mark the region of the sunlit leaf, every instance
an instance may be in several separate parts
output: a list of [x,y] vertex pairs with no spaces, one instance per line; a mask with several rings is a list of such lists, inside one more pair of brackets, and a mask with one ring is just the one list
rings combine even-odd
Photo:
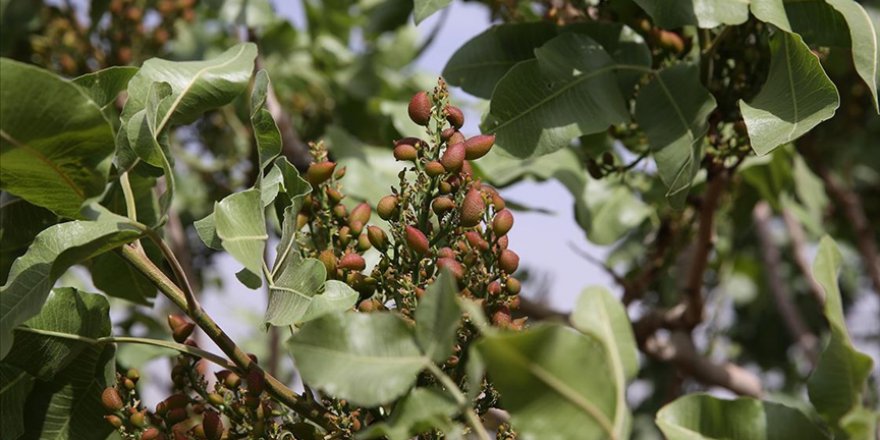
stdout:
[[748,19],[749,7],[749,0],[683,0],[672,2],[668,2],[661,0],[635,0],[653,19],[658,26],[669,29],[695,24],[702,28],[712,28],[722,24],[735,25],[743,23]]
[[434,283],[428,286],[425,296],[420,300],[415,312],[416,326],[415,333],[416,339],[424,354],[436,363],[442,363],[451,355],[455,344],[461,315],[461,311],[456,300],[458,290],[454,276],[448,271],[443,270]]

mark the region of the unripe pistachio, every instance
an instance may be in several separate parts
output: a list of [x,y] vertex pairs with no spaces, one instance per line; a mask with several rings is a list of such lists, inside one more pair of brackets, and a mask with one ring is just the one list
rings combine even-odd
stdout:
[[520,305],[520,298],[517,294],[508,298],[507,303],[508,307],[513,310],[518,309]]
[[185,408],[177,408],[168,411],[165,416],[166,424],[169,425],[173,425],[178,423],[188,418],[188,414]]
[[449,145],[444,152],[440,160],[441,163],[448,173],[455,173],[461,170],[466,154],[464,143],[455,144]]
[[444,113],[448,122],[456,129],[458,129],[462,127],[464,123],[464,117],[463,113],[461,109],[455,106],[451,105],[447,105],[444,110]]
[[297,214],[296,219],[296,230],[298,231],[302,229],[308,222],[309,217],[305,214],[301,212]]
[[485,209],[485,203],[479,190],[472,188],[467,192],[462,203],[460,219],[462,227],[472,227],[478,225],[482,219]]
[[455,131],[449,138],[447,141],[447,145],[450,145],[458,143],[464,143],[466,139],[465,138],[463,134],[458,131]]
[[586,167],[589,175],[594,179],[600,179],[604,176],[604,172],[598,164],[594,159],[591,158],[586,161]]
[[509,294],[514,295],[518,294],[521,290],[521,282],[517,278],[509,277],[505,284],[505,289]]
[[347,209],[344,205],[340,204],[336,204],[332,209],[332,213],[334,217],[341,220],[345,218],[348,214]]
[[127,370],[126,374],[126,378],[127,378],[135,382],[136,382],[140,379],[140,375],[138,370],[135,368],[131,368]]
[[414,290],[415,296],[416,294],[417,299],[421,300],[425,295],[426,292],[425,289],[418,287],[417,286]]
[[457,130],[453,127],[449,127],[441,131],[441,140],[445,141],[449,140],[452,136]]
[[333,175],[336,165],[334,162],[317,162],[312,164],[307,168],[305,179],[314,186],[316,186],[326,181]]
[[506,236],[499,237],[496,242],[497,246],[498,249],[503,250],[508,248],[509,242],[509,236],[505,235]]
[[336,272],[337,266],[337,259],[332,250],[326,249],[319,254],[318,258],[323,264],[328,274],[332,274]]
[[114,415],[105,415],[104,418],[107,422],[115,428],[120,428],[123,424],[123,422],[118,416]]
[[439,258],[455,258],[455,253],[451,248],[447,247],[440,248],[437,254]]
[[208,402],[215,406],[225,405],[225,400],[223,396],[221,394],[215,393],[212,393],[208,394]]
[[350,231],[352,235],[358,235],[362,232],[364,227],[364,223],[360,221],[354,220],[356,221],[350,221],[349,224]]
[[172,331],[172,335],[175,341],[179,343],[185,341],[192,333],[195,327],[194,323],[190,322],[182,315],[173,314],[168,316],[168,324]]
[[419,255],[426,255],[429,250],[429,243],[427,237],[418,229],[412,226],[406,226],[405,231],[405,237],[408,247],[414,252]]
[[358,238],[357,248],[359,252],[364,252],[370,249],[372,245],[366,233],[362,233]]
[[365,268],[365,261],[362,256],[354,253],[348,253],[342,257],[339,261],[338,266],[341,269],[347,270],[360,271]]
[[489,249],[489,244],[478,232],[474,231],[469,231],[465,233],[465,237],[473,249],[477,249],[481,251],[485,251]]
[[445,181],[441,181],[438,186],[438,191],[442,194],[448,194],[452,192],[452,186],[449,182]]
[[487,289],[487,293],[491,296],[498,296],[501,292],[502,288],[500,282],[496,280],[488,284]]
[[676,54],[683,53],[685,44],[681,36],[674,32],[663,30],[658,30],[658,34],[657,37],[661,46],[667,50]]
[[178,393],[170,396],[163,401],[167,410],[171,410],[179,408],[184,408],[190,403],[190,399],[187,395]]
[[350,222],[358,221],[364,224],[368,223],[370,219],[372,210],[369,204],[365,203],[360,203],[352,209],[350,216]]
[[397,196],[392,195],[388,195],[379,200],[377,207],[377,212],[380,218],[387,220],[391,218],[396,210],[398,206],[398,200]]
[[161,433],[158,429],[154,427],[150,427],[143,431],[140,437],[140,440],[160,440]]
[[106,387],[102,393],[101,398],[102,404],[107,412],[114,412],[118,411],[122,409],[124,405],[122,401],[121,397],[117,389],[113,387]]
[[371,244],[378,250],[383,251],[387,248],[388,243],[386,234],[382,229],[376,226],[367,226],[367,236]]
[[497,237],[505,236],[511,229],[513,225],[514,221],[513,215],[508,209],[503,209],[497,212],[496,212],[492,223],[493,231]]
[[377,309],[375,301],[372,299],[365,299],[358,304],[358,310],[362,312],[371,312],[376,310]]
[[131,424],[135,426],[140,428],[145,427],[148,423],[145,410],[141,410],[143,411],[136,412],[130,415],[129,420]]
[[432,177],[436,177],[441,175],[445,173],[446,171],[444,167],[441,162],[437,161],[429,161],[425,166],[425,171],[428,176]]
[[498,259],[498,264],[500,269],[509,274],[513,274],[518,267],[519,261],[519,256],[512,251],[505,249],[501,253]]
[[424,126],[428,125],[431,117],[431,108],[432,106],[431,101],[428,95],[425,91],[420,91],[412,97],[408,107],[408,113],[410,117],[416,124]]
[[432,208],[435,213],[439,216],[455,208],[455,204],[454,200],[450,197],[446,196],[439,196],[433,200],[432,204]]
[[418,150],[414,146],[407,144],[401,144],[394,148],[393,155],[397,161],[413,161],[417,159],[418,155]]
[[216,374],[218,381],[222,382],[226,388],[230,389],[234,389],[238,387],[241,381],[240,376],[233,372],[228,370],[224,370],[217,373]]
[[418,149],[420,145],[424,145],[426,143],[419,138],[415,137],[405,137],[398,140],[394,141],[394,147],[404,144],[412,145]]
[[260,369],[256,368],[251,368],[247,374],[247,394],[254,396],[259,396],[264,391],[265,387],[265,378],[263,373]]
[[347,246],[351,239],[351,230],[348,226],[344,226],[339,229],[338,233],[339,241],[342,246]]
[[462,168],[460,172],[461,177],[462,176],[473,176],[473,169],[469,161],[465,160],[462,164]]
[[345,175],[347,170],[347,167],[343,166],[335,171],[334,176],[334,178],[338,180],[342,179]]
[[135,382],[130,379],[126,378],[123,381],[124,388],[128,390],[133,390],[137,387],[136,386]]
[[345,196],[341,192],[334,188],[327,187],[325,191],[329,201],[333,204],[338,204]]
[[466,159],[473,160],[478,159],[486,155],[494,144],[495,140],[495,135],[478,135],[470,138],[465,142],[466,154]]
[[462,279],[464,275],[464,268],[459,262],[452,258],[439,258],[436,263],[437,267],[441,269],[445,269],[449,270],[452,275],[458,280]]

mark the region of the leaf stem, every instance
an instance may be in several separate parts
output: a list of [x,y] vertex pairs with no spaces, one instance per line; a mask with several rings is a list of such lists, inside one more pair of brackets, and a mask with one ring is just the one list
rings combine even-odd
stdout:
[[128,245],[121,247],[122,256],[145,276],[169,299],[180,308],[188,311],[189,316],[204,332],[230,359],[241,373],[254,369],[262,373],[266,382],[266,390],[282,403],[328,432],[333,432],[335,427],[332,421],[332,415],[324,408],[317,405],[309,405],[305,402],[294,392],[274,377],[267,373],[240,348],[216,323],[199,305],[191,313],[187,307],[188,303],[184,292],[165,275],[151,260]]
[[144,231],[150,239],[158,246],[166,261],[168,262],[177,281],[181,285],[187,303],[185,308],[191,315],[201,308],[195,297],[195,294],[183,268],[181,264],[173,252],[167,244],[154,230],[148,228]]
[[137,212],[135,199],[128,175],[128,171],[124,171],[119,178],[120,185],[122,190],[126,205],[127,217],[137,223]]
[[469,404],[467,398],[449,376],[444,373],[438,366],[429,361],[427,368],[453,396],[463,412],[468,423],[473,429],[480,440],[492,440],[485,429],[479,417]]

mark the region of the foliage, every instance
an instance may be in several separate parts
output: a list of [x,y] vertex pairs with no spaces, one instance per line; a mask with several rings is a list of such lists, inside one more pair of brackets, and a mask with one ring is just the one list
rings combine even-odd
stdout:
[[[846,326],[880,284],[878,168],[880,61],[877,8],[849,0],[770,2],[616,0],[588,2],[482,2],[496,22],[456,50],[436,83],[409,69],[438,33],[419,44],[413,25],[436,13],[442,28],[450,1],[304,2],[305,28],[276,17],[268,1],[93,1],[86,12],[55,2],[0,2],[0,239],[0,421],[5,438],[145,439],[298,438],[597,438],[875,438],[880,415],[875,362],[862,348],[866,338]],[[609,247],[606,261],[593,261],[613,278],[621,295],[600,287],[586,288],[566,314],[549,310],[532,300],[538,289],[509,242],[515,214],[526,206],[504,200],[500,188],[530,179],[559,181],[572,196],[576,221],[592,243]],[[254,327],[269,332],[268,356],[249,354],[246,341],[232,340],[199,303],[219,253],[232,257],[240,284],[268,298],[267,310]],[[153,409],[140,396],[151,380],[132,367],[176,351],[167,397]],[[468,137],[461,130],[469,110],[456,107],[452,85],[487,101],[480,134]],[[178,309],[163,323],[152,304],[157,292]],[[285,384],[295,370],[304,383],[298,392]],[[223,354],[200,347],[208,337]],[[718,397],[718,388],[740,395],[734,399]]]

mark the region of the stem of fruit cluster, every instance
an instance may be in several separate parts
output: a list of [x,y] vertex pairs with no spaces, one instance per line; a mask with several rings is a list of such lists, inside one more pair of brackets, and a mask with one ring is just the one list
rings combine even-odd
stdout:
[[472,428],[480,440],[490,440],[491,438],[485,429],[479,417],[473,409],[468,403],[467,398],[449,376],[445,374],[442,370],[433,363],[429,361],[428,369],[453,396],[463,412],[468,423]]
[[310,406],[303,402],[298,395],[274,377],[267,373],[240,348],[235,343],[200,306],[196,306],[194,311],[190,311],[185,293],[173,282],[147,257],[130,246],[125,245],[121,249],[122,257],[149,279],[163,294],[180,308],[187,311],[188,315],[221,350],[231,359],[241,372],[246,372],[255,368],[263,374],[266,384],[266,390],[279,401],[298,413],[329,432],[333,431],[332,423],[328,419],[329,413],[323,408],[316,406]]

